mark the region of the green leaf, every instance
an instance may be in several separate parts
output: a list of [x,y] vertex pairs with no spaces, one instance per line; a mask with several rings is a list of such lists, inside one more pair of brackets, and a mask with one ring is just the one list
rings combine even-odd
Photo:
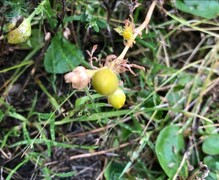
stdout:
[[100,29],[101,28],[102,29],[107,27],[107,23],[106,20],[100,19],[99,20],[97,17],[96,22]]
[[64,73],[70,71],[80,64],[84,61],[84,57],[80,49],[79,49],[64,38],[59,34],[57,34],[52,40],[50,45],[46,52],[44,63],[45,68],[47,72],[51,73],[55,73],[59,74],[60,73]]
[[49,23],[52,28],[56,28],[55,27],[58,22],[56,17],[55,19],[56,16],[56,12],[52,9],[50,2],[51,1],[46,0],[46,2],[43,8],[43,12],[46,16]]
[[209,156],[211,155],[207,156],[204,158],[204,164],[206,164],[208,168],[212,171],[218,171],[219,169],[219,156]]
[[70,22],[75,21],[85,22],[86,18],[86,15],[85,14],[81,14],[79,15],[75,15],[69,16],[64,18],[63,22],[66,23]]
[[143,134],[143,136],[140,140],[139,142],[139,146],[133,151],[131,155],[130,160],[126,165],[119,177],[119,179],[125,175],[129,170],[130,168],[133,164],[133,162],[137,160],[138,159],[139,159],[141,153],[147,144],[149,140],[150,136],[150,133],[145,133],[147,134]]
[[204,140],[202,146],[203,153],[204,151],[206,154],[213,155],[218,155],[219,153],[219,134],[213,134],[209,136],[205,139]]
[[104,97],[102,95],[98,94],[94,94],[89,96],[84,96],[76,99],[75,104],[75,108],[79,108],[87,103],[91,100],[91,97],[94,101],[96,98]]
[[75,171],[70,171],[70,172],[56,173],[55,176],[62,178],[72,177],[76,175],[78,173]]
[[175,106],[173,105],[178,104],[177,106],[178,108],[182,108],[183,104],[185,100],[183,100],[184,98],[184,92],[183,92],[184,90],[177,91],[171,90],[167,95],[166,97],[170,106]]
[[[156,143],[155,149],[158,159],[159,162],[161,166],[169,178],[172,179],[176,172],[179,167],[182,160],[181,152],[184,148],[185,144],[184,146],[183,134],[179,132],[180,128],[175,125],[171,125],[166,127],[159,133]],[[186,164],[185,164],[180,171],[179,175],[183,177],[187,177],[188,173],[187,167]]]
[[219,178],[219,177],[218,173],[211,172],[208,174],[208,178],[207,176],[205,180],[215,180]]
[[202,1],[198,0],[176,0],[176,8],[184,12],[185,12],[198,16],[209,19],[216,18],[219,14],[219,5],[218,0],[206,0]]
[[2,121],[5,115],[4,114],[2,110],[0,110],[0,123]]
[[[152,108],[160,104],[161,101],[159,95],[155,93],[152,97],[149,98],[146,102],[142,104],[143,107],[148,108]],[[139,91],[138,96],[140,98],[145,98],[149,96],[151,96],[149,95],[153,92],[150,90],[141,90],[143,91]],[[156,119],[162,119],[163,115],[163,112],[158,110],[155,116]],[[153,109],[150,111],[145,112],[149,115],[152,115],[154,113],[154,109]]]
[[15,165],[17,166],[13,168],[10,172],[6,178],[6,180],[8,180],[12,179],[13,174],[17,172],[16,171],[20,168],[26,163],[28,162],[28,159],[25,159],[22,161],[17,165]]
[[121,173],[124,167],[122,164],[112,161],[107,165],[107,166],[104,172],[105,179],[108,180],[120,179],[121,180],[126,179],[124,178],[119,178],[119,176]]

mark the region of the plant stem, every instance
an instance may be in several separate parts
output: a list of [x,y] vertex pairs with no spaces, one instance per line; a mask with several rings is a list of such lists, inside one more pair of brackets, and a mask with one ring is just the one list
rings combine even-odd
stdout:
[[[134,30],[134,37],[133,42],[140,33],[141,35],[141,33],[148,25],[150,20],[155,7],[157,1],[155,0],[154,0],[150,6],[150,7],[144,21],[139,27]],[[120,55],[114,60],[115,64],[118,63],[120,63],[124,58],[130,47],[128,44],[127,44]]]
[[45,5],[47,0],[43,0],[34,10],[28,17],[26,20],[30,22],[31,22],[31,21],[36,14],[39,14],[41,6],[44,6]]

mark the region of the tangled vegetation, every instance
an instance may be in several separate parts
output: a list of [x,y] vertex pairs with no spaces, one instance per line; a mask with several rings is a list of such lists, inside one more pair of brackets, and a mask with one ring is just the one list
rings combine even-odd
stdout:
[[218,132],[219,114],[218,108],[219,104],[218,90],[219,84],[219,32],[219,2],[215,0],[176,0],[172,1],[156,0],[59,0],[37,0],[33,1],[21,0],[3,0],[0,4],[0,84],[0,179],[70,179],[97,179],[116,180],[120,179],[177,180],[189,180],[198,179],[214,180],[219,179],[219,136]]

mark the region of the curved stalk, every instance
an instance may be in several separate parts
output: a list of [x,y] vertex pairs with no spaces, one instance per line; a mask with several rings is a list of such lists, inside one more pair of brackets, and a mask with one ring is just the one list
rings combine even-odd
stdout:
[[[149,23],[155,7],[156,6],[156,2],[158,1],[154,0],[150,6],[150,7],[143,23],[138,27],[134,29],[133,43],[134,41],[139,34],[141,34],[142,31],[147,27]],[[114,60],[115,65],[116,63],[120,63],[125,57],[125,56],[128,51],[130,47],[131,46],[127,44],[120,55]]]

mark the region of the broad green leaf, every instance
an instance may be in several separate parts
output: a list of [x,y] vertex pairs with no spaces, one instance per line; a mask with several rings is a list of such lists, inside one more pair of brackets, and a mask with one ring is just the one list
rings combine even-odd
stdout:
[[46,52],[44,63],[45,68],[47,72],[60,74],[58,73],[64,73],[70,71],[80,64],[84,61],[84,57],[80,49],[79,49],[74,45],[68,41],[59,34],[57,34],[52,40],[50,45]]
[[217,173],[211,172],[208,174],[208,178],[207,176],[205,180],[215,180],[219,179],[219,174]]
[[218,155],[219,153],[219,134],[213,134],[209,136],[205,139],[204,140],[202,146],[203,153],[204,151],[206,154],[213,155]]
[[208,168],[212,171],[218,171],[219,169],[219,156],[209,156],[211,155],[207,156],[204,158],[204,164],[206,164]]
[[209,175],[208,176],[207,178],[206,176],[206,180],[212,180],[219,179],[219,156],[209,156],[211,155],[207,156],[204,159],[204,164],[207,165],[207,166],[210,171]]
[[181,10],[181,11],[185,12],[198,16],[209,19],[216,18],[219,14],[219,5],[218,0],[176,0],[176,2],[175,4],[177,9]]
[[[155,149],[159,163],[167,175],[170,179],[174,176],[178,169],[182,160],[182,156],[181,153],[182,151],[185,147],[182,133],[179,133],[180,127],[179,127],[175,125],[172,125],[165,127],[159,134],[156,142]],[[185,163],[181,170],[179,175],[183,177],[187,177],[188,173],[187,167]]]

